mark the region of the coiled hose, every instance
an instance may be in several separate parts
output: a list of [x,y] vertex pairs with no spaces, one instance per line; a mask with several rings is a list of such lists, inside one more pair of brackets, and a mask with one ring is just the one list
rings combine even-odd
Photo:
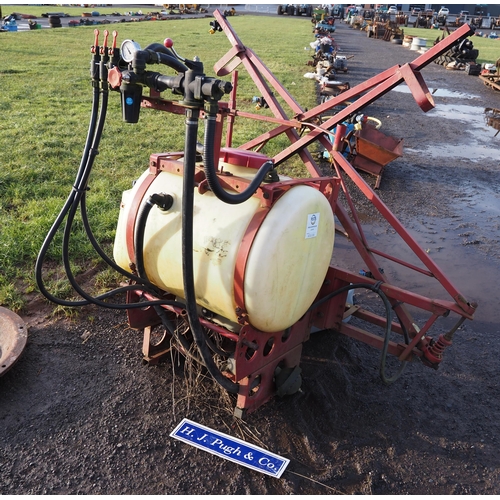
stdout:
[[[90,228],[86,208],[86,192],[88,188],[88,182],[101,139],[106,117],[109,90],[106,83],[101,90],[97,86],[93,86],[93,97],[90,122],[84,149],[73,187],[64,205],[53,224],[46,237],[39,252],[35,266],[35,279],[40,292],[49,300],[59,305],[70,307],[88,305],[92,303],[104,307],[115,309],[130,309],[163,304],[184,307],[180,303],[173,301],[160,300],[141,302],[133,304],[120,304],[105,302],[105,300],[128,291],[142,289],[144,284],[152,288],[151,283],[123,269],[108,257],[98,244]],[[119,288],[94,297],[90,296],[80,287],[72,273],[69,258],[69,243],[73,221],[79,205],[84,226],[92,245],[104,261],[114,269],[130,279],[142,284],[137,284]],[[49,292],[44,284],[42,271],[45,258],[49,247],[66,217],[66,224],[64,229],[62,255],[65,271],[72,286],[84,300],[76,301],[71,301],[58,298]],[[102,91],[102,101],[99,99]]]
[[[386,312],[386,326],[379,368],[380,377],[385,384],[389,385],[398,379],[405,369],[407,361],[403,361],[397,373],[390,377],[386,376],[386,362],[390,338],[392,319],[392,307],[386,295],[380,288],[381,281],[374,285],[360,283],[347,285],[336,290],[311,305],[308,311],[313,309],[332,299],[334,297],[342,293],[361,288],[370,290],[378,294],[384,304]],[[410,342],[408,333],[403,323],[400,321],[398,316],[397,316],[403,331],[403,335],[406,343]]]

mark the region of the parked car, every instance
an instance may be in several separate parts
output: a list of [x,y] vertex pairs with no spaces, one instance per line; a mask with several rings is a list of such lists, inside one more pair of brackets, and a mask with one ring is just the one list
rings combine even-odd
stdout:
[[460,10],[459,17],[465,17],[471,15],[468,13],[470,12],[466,10],[462,10],[461,12]]
[[438,16],[447,16],[449,13],[449,9],[447,8],[442,7],[439,11],[438,14]]
[[412,15],[419,15],[417,14],[421,13],[421,9],[419,8],[413,8],[411,12]]
[[397,14],[398,10],[397,10],[396,6],[390,6],[387,11],[388,14]]

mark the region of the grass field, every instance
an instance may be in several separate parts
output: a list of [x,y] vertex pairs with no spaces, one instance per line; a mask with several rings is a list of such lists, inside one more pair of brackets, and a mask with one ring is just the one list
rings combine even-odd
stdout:
[[[14,310],[22,308],[28,293],[36,289],[33,272],[37,254],[47,233],[71,190],[84,146],[91,111],[90,48],[94,39],[94,27],[79,27],[72,29],[51,29],[1,34],[2,48],[0,111],[2,126],[0,134],[0,303]],[[90,183],[87,203],[92,227],[99,241],[110,253],[122,193],[147,168],[150,154],[183,149],[184,117],[143,109],[138,125],[125,124],[121,118],[120,95],[113,92],[110,97],[107,122]],[[302,106],[310,108],[316,104],[315,82],[303,78],[309,54],[304,49],[311,40],[311,25],[308,19],[282,19],[259,17],[257,30],[254,17],[243,16],[231,18],[231,24],[245,44],[253,49]],[[213,75],[213,65],[232,47],[223,33],[209,35],[209,19],[129,23],[101,27],[119,30],[119,42],[130,37],[144,46],[171,36],[178,52],[188,58],[199,56],[204,63],[206,75]],[[82,229],[77,221],[70,251],[76,272],[86,270],[97,265],[93,250]],[[58,267],[61,236],[48,254],[52,288],[66,297],[70,292]],[[239,82],[239,109],[255,112],[252,96],[260,95],[243,69]],[[232,141],[235,147],[269,128],[258,123],[242,120]],[[289,144],[275,141],[264,151],[272,156]],[[299,162],[290,162],[291,173],[296,174]],[[169,67],[152,68],[173,75]],[[278,33],[279,37],[263,37],[262,33]]]
[[[49,29],[1,34],[2,62],[0,69],[0,114],[2,125],[0,134],[0,304],[19,311],[25,303],[27,294],[36,290],[33,271],[36,258],[45,236],[63,205],[72,187],[84,146],[91,111],[90,48],[94,39],[94,26],[68,29]],[[121,194],[148,167],[149,154],[183,149],[184,117],[144,109],[137,126],[122,122],[119,93],[111,93],[107,122],[87,195],[90,222],[99,242],[111,253]],[[308,18],[246,16],[231,17],[230,22],[245,45],[251,47],[303,107],[310,108],[317,105],[315,83],[303,77],[311,53],[303,50],[312,41],[311,24]],[[213,65],[232,47],[223,33],[209,34],[209,18],[147,22],[125,23],[103,26],[99,29],[119,30],[119,43],[129,37],[144,46],[153,42],[160,42],[167,36],[173,39],[178,52],[188,58],[199,56],[204,63],[206,75],[213,75]],[[75,273],[97,267],[98,261],[78,219],[72,241],[71,252]],[[51,289],[69,297],[70,291],[59,268],[61,235],[49,253]],[[244,70],[240,70],[238,89],[238,109],[255,113],[252,97],[260,94]],[[240,120],[235,130],[233,147],[245,142],[270,128],[260,122]],[[78,7],[24,6],[2,6],[4,15],[13,11],[38,15],[43,12],[59,10],[76,15],[92,10]],[[483,62],[483,53],[494,54],[500,45],[498,41],[473,37]],[[280,171],[293,176],[306,175],[301,162],[292,160]],[[263,151],[272,156],[290,144],[283,138],[268,143]],[[106,287],[118,277],[112,273],[100,272],[100,287]],[[430,45],[436,32],[429,36],[430,30],[406,29],[406,33],[426,37]],[[111,13],[117,10],[112,6],[98,11]],[[169,67],[157,68],[168,75]],[[260,113],[270,114],[269,110],[262,109]]]

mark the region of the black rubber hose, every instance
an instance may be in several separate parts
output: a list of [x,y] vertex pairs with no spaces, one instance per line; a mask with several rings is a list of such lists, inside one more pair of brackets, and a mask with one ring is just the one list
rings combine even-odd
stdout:
[[138,276],[148,281],[149,281],[145,268],[144,261],[144,239],[146,223],[151,209],[155,206],[150,196],[142,205],[138,213],[135,226],[134,243],[136,269]]
[[[188,67],[183,64],[180,60],[176,58],[172,51],[171,51],[166,47],[161,44],[157,43],[152,43],[145,48],[144,51],[153,51],[159,59],[161,64],[164,64],[170,67],[179,73],[183,73],[188,71]],[[148,56],[148,62],[153,63],[158,62],[153,60]]]
[[[136,270],[139,277],[146,281],[157,291],[157,287],[150,283],[145,267],[144,258],[144,240],[147,221],[152,208],[159,202],[161,202],[162,195],[153,194],[142,204],[137,217],[135,228],[134,241]],[[190,347],[188,340],[183,337],[176,334],[175,326],[168,318],[165,312],[160,306],[153,306],[161,320],[163,325],[168,332],[170,336],[174,337],[182,346],[188,352]]]
[[[136,270],[139,277],[151,284],[145,268],[144,257],[144,240],[146,223],[150,213],[155,204],[155,199],[159,196],[155,194],[150,196],[142,206],[138,214],[135,229],[134,245],[135,251],[135,258]],[[161,320],[163,325],[170,335],[176,339],[182,346],[186,354],[205,367],[204,361],[190,354],[190,345],[185,337],[176,333],[175,327],[169,319],[161,306],[155,306],[154,308]],[[227,357],[229,354],[217,348],[202,329],[207,346],[216,354]]]
[[265,162],[257,172],[254,178],[249,185],[243,192],[236,194],[229,193],[222,188],[217,177],[217,169],[214,162],[214,147],[216,128],[216,115],[207,112],[204,139],[204,170],[207,181],[210,188],[217,198],[226,203],[231,204],[239,204],[248,200],[256,191],[266,176],[274,167],[272,161]]
[[186,110],[186,129],[183,186],[182,213],[182,245],[184,292],[186,303],[186,310],[191,331],[205,366],[217,383],[230,393],[239,393],[239,384],[233,382],[222,374],[214,362],[204,337],[198,315],[194,282],[193,247],[193,224],[196,150],[199,110]]
[[[146,46],[144,50],[151,50],[155,52],[165,54],[169,56],[178,60],[172,50],[160,43],[155,42]],[[184,66],[185,70],[183,71],[187,71],[188,67]]]
[[144,246],[145,230],[147,221],[152,208],[155,206],[159,206],[161,210],[166,211],[170,209],[173,203],[173,199],[171,195],[162,193],[160,194],[154,193],[143,203],[138,213],[135,226],[134,241],[136,270],[139,277],[149,286],[157,292],[161,291],[155,285],[150,282],[145,269],[144,258]]
[[[84,196],[87,189],[88,182],[93,166],[95,158],[98,153],[98,149],[103,130],[107,111],[108,95],[107,91],[102,94],[102,103],[100,111],[99,118],[95,132],[89,151],[87,162],[81,176],[75,186],[75,195],[74,200],[68,212],[64,232],[62,250],[63,262],[68,279],[73,287],[82,297],[86,299],[85,303],[90,303],[97,299],[91,297],[83,291],[76,281],[71,270],[71,265],[69,259],[69,244],[73,222],[81,200]],[[71,305],[85,305],[83,304],[75,303]]]
[[[380,374],[382,381],[388,385],[392,383],[398,379],[402,373],[406,365],[407,361],[403,361],[400,368],[396,374],[391,377],[387,377],[385,371],[385,366],[390,338],[392,319],[392,307],[385,293],[376,285],[364,284],[357,283],[344,286],[327,295],[310,306],[308,312],[317,307],[330,300],[336,296],[347,291],[362,288],[370,290],[378,294],[384,303],[386,311],[386,327],[380,362]],[[403,330],[403,334],[406,344],[410,343],[408,332],[397,315]]]
[[90,226],[86,206],[86,195],[84,192],[80,202],[80,206],[82,221],[88,238],[95,250],[104,262],[116,271],[133,281],[147,286],[151,286],[151,283],[146,279],[144,279],[137,275],[130,272],[116,264],[104,251],[100,246],[95,237]]
[[[165,304],[183,307],[183,305],[175,301],[167,301],[165,300],[141,302],[132,304],[110,304],[100,299],[111,297],[129,290],[144,289],[135,285],[118,289],[96,297],[92,297],[79,286],[72,272],[69,257],[69,244],[73,222],[77,210],[81,200],[85,195],[88,181],[99,146],[106,117],[108,92],[103,93],[102,105],[98,123],[92,143],[86,167],[77,187],[74,201],[67,216],[66,225],[63,238],[62,256],[67,277],[75,291],[86,300],[78,302],[66,301],[66,305],[74,306],[79,305],[86,305],[92,303],[104,307],[116,309],[120,309],[141,308],[150,305],[156,305]],[[151,285],[147,288],[151,289]]]
[[93,86],[93,98],[91,112],[91,116],[84,149],[73,188],[70,193],[64,205],[50,229],[44,241],[38,254],[35,266],[35,277],[38,287],[42,294],[50,300],[57,303],[56,298],[50,294],[43,283],[42,270],[45,257],[49,247],[57,231],[61,225],[66,215],[73,203],[76,195],[76,186],[78,186],[88,161],[90,148],[95,132],[99,108],[100,92],[98,86]]
[[179,73],[184,73],[189,70],[188,69],[185,65],[175,58],[170,55],[158,52],[157,53],[161,64],[167,65]]
[[[96,297],[92,297],[82,290],[72,274],[68,255],[69,235],[76,211],[80,202],[85,199],[85,195],[88,180],[93,164],[102,133],[106,114],[108,93],[104,91],[100,113],[99,108],[100,93],[98,88],[94,86],[93,100],[90,123],[84,150],[73,188],[66,202],[52,226],[43,243],[35,264],[35,276],[38,288],[45,297],[58,305],[70,307],[87,305],[93,303],[103,307],[118,309],[131,309],[164,304],[173,306],[184,307],[184,305],[175,301],[168,300],[148,301],[131,304],[110,304],[101,300],[107,299],[131,290],[143,289],[143,286],[132,285],[107,292]],[[66,216],[67,220],[63,241],[63,260],[68,279],[73,287],[85,300],[81,301],[71,301],[60,299],[49,292],[44,285],[42,273],[44,259],[49,247]],[[120,267],[114,265],[115,269],[123,271]],[[135,280],[135,275],[129,275]]]

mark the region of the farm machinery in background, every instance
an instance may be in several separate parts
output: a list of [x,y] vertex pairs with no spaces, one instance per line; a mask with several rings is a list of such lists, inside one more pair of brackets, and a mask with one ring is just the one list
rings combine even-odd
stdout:
[[[293,395],[301,386],[301,346],[318,330],[331,330],[368,344],[381,351],[380,374],[385,384],[396,380],[407,362],[417,360],[437,369],[457,327],[473,316],[476,306],[465,299],[342,154],[345,146],[345,121],[401,83],[406,83],[423,112],[433,108],[433,101],[419,71],[454,43],[470,34],[466,25],[408,65],[395,66],[311,110],[304,110],[252,50],[244,45],[221,12],[215,10],[214,17],[232,46],[215,65],[213,78],[205,74],[202,62],[179,56],[170,39],[141,48],[135,41],[125,40],[118,49],[116,31],[110,44],[107,31],[101,46],[96,31],[91,63],[94,101],[87,141],[73,188],[40,251],[36,266],[36,281],[43,295],[63,306],[96,305],[127,310],[129,325],[143,333],[143,356],[148,363],[156,363],[173,349],[204,366],[218,384],[235,396],[237,417],[255,410],[274,396]],[[185,145],[183,151],[157,152],[150,155],[149,166],[131,188],[122,195],[114,248],[114,259],[106,255],[93,235],[86,211],[88,180],[100,142],[110,91],[120,93],[124,121],[136,124],[142,110],[153,109],[185,116]],[[99,256],[129,279],[126,285],[94,298],[82,289],[71,272],[68,251],[71,227],[79,208],[83,224]],[[363,230],[350,189],[365,196],[422,264],[415,265],[374,247]],[[82,298],[75,302],[52,296],[44,284],[43,265],[48,248],[65,219],[62,258],[71,284]],[[380,262],[381,258],[438,282],[449,299],[429,298],[391,283]],[[241,66],[248,72],[269,109],[259,115],[237,108],[238,74]],[[366,267],[362,274],[334,266],[336,225],[340,226],[354,252]],[[235,147],[232,135],[240,120],[255,120],[268,124],[270,130]],[[353,290],[369,290],[381,299],[384,312],[379,315],[351,301]],[[303,179],[280,175],[280,167],[295,154],[303,161],[309,176]],[[307,148],[318,143],[330,153],[330,174],[325,176]],[[428,333],[438,318],[451,314],[458,316],[454,328],[435,339]],[[284,134],[290,145],[271,158],[263,152],[267,143]],[[353,102],[324,121],[319,118],[345,100]],[[401,363],[392,375],[387,374],[386,358],[397,358]],[[155,64],[168,67],[171,75],[148,69]],[[200,120],[204,123],[204,144],[197,143]],[[426,319],[414,319],[409,308],[417,309]],[[126,292],[127,303],[117,303],[116,296]],[[173,99],[164,96],[170,89]]]
[[313,6],[308,4],[280,4],[277,8],[277,14],[280,15],[286,14],[290,16],[300,16],[305,15],[310,18],[313,14]]

